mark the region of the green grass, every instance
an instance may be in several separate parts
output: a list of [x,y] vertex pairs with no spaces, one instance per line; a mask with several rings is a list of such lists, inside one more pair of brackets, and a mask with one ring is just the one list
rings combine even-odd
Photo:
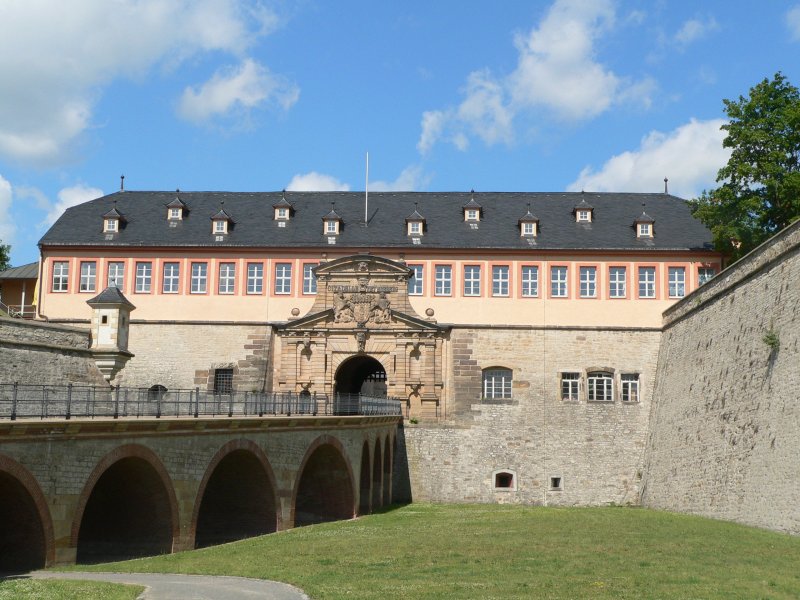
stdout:
[[284,581],[300,587],[314,599],[343,598],[421,599],[426,598],[552,598],[571,599],[626,598],[735,599],[800,597],[800,538],[697,517],[627,508],[568,509],[487,505],[412,505],[355,520],[301,528],[203,550],[112,564],[94,565],[91,570],[235,575]]
[[133,600],[145,590],[143,586],[124,585],[90,581],[14,579],[0,580],[0,600],[19,600],[23,598],[41,600],[85,600],[92,599],[115,600]]

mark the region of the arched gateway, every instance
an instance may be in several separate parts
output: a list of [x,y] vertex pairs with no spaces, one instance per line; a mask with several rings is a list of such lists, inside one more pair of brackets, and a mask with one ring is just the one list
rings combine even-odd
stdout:
[[275,388],[279,391],[299,393],[304,392],[331,397],[335,395],[360,394],[407,399],[413,412],[434,412],[439,403],[443,384],[442,369],[442,343],[447,331],[432,319],[419,316],[408,300],[407,283],[412,271],[403,263],[371,255],[353,255],[323,263],[315,269],[318,285],[314,305],[305,316],[275,328],[280,343],[279,366]]

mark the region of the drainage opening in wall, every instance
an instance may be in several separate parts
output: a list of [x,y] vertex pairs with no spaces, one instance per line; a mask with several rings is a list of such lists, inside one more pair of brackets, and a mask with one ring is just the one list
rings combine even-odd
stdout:
[[559,491],[563,490],[562,483],[562,477],[558,476],[550,477],[550,491]]
[[515,472],[510,470],[499,470],[493,472],[492,476],[494,489],[498,491],[512,491],[517,489],[516,478]]

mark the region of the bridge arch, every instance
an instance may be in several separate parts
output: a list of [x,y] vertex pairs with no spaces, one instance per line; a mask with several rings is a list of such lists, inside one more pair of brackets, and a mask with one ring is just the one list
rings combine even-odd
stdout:
[[361,463],[359,477],[360,484],[359,487],[359,514],[364,515],[370,513],[371,487],[371,475],[370,452],[369,442],[365,440],[362,446]]
[[23,572],[48,566],[54,561],[55,553],[54,536],[52,520],[46,500],[37,481],[30,472],[18,462],[0,454],[0,515],[6,515],[0,521],[0,572]]
[[330,521],[354,518],[356,510],[354,492],[354,478],[352,468],[344,448],[339,440],[329,435],[322,435],[311,443],[298,469],[292,497],[292,522],[295,527]]
[[194,547],[198,548],[274,532],[280,528],[276,480],[267,456],[256,443],[245,439],[236,439],[227,443],[220,448],[210,462],[200,483],[194,505],[191,528],[194,538]]
[[114,449],[101,459],[90,474],[79,497],[72,529],[71,546],[77,549],[77,563],[169,553],[179,533],[178,505],[172,481],[158,456],[149,448],[136,444],[127,444]]

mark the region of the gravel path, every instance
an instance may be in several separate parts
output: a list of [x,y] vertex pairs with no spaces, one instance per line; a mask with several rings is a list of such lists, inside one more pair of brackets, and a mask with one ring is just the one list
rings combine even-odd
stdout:
[[74,572],[37,571],[29,575],[36,579],[70,579],[103,581],[115,583],[143,585],[147,588],[139,599],[146,600],[308,600],[308,596],[299,589],[284,583],[238,577],[165,574]]

